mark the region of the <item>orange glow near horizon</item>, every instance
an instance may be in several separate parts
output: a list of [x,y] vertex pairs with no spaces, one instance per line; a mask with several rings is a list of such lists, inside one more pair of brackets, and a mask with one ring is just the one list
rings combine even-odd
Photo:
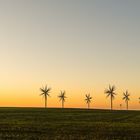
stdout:
[[[17,89],[6,91],[2,90],[1,93],[6,93],[2,95],[0,99],[0,106],[3,107],[44,107],[44,98],[38,94],[40,94],[39,88],[35,88],[35,90],[30,89],[26,89],[24,90],[20,89],[16,90]],[[76,90],[68,89],[66,91],[66,96],[69,98],[66,98],[65,107],[68,108],[87,108],[87,105],[84,100],[85,99],[85,95],[86,93],[90,93],[93,98],[93,99],[90,106],[94,109],[110,109],[110,98],[106,98],[106,96],[104,93],[104,89],[100,90],[86,91],[86,89],[80,89]],[[61,107],[61,103],[57,97],[60,92],[60,90],[56,89],[52,89],[51,94],[50,92],[50,97],[48,97],[48,107]],[[126,109],[126,105],[124,101],[122,99],[122,90],[116,90],[117,95],[113,102],[113,108],[116,109],[120,109],[120,104],[122,104],[122,109]],[[129,105],[129,109],[138,109],[138,111],[140,106],[139,102],[138,97],[131,93]]]

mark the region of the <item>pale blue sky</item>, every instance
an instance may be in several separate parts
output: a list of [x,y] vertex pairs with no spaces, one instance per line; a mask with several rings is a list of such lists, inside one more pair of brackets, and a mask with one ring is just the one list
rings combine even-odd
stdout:
[[[35,83],[38,85],[47,82],[59,88],[60,84],[64,88],[69,88],[74,86],[78,88],[85,86],[85,88],[92,88],[92,85],[97,87],[97,92],[101,86],[104,86],[113,83],[125,88],[129,88],[136,92],[140,91],[139,85],[140,81],[140,74],[139,76],[140,67],[139,63],[140,59],[140,27],[139,29],[140,21],[140,0],[0,0],[0,57],[1,71],[0,75],[1,79],[1,84],[5,87],[10,87],[11,83],[16,87],[19,80],[22,85],[31,85]],[[137,97],[140,94],[136,93]]]

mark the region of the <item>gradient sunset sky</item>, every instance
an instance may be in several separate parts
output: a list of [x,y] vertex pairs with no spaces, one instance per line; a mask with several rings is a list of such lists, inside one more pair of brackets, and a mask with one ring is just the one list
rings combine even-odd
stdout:
[[104,93],[105,88],[108,88],[109,84],[117,86],[117,95],[114,101],[114,108],[117,109],[121,103],[125,109],[125,103],[122,99],[122,94],[127,88],[131,94],[130,109],[139,109],[138,97],[140,97],[140,0],[0,0],[0,106],[15,106],[44,107],[44,99],[39,95],[40,93],[39,88],[46,84],[52,88],[51,96],[48,100],[48,107],[57,107],[62,106],[57,97],[60,91],[61,90],[66,90],[67,94],[66,107],[86,107],[84,100],[84,95],[89,92],[93,98],[93,101],[90,107],[97,108],[110,108],[110,98],[107,99]]

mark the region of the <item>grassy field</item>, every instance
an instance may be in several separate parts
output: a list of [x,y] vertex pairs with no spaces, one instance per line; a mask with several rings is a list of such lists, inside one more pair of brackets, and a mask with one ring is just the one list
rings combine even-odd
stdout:
[[140,140],[140,111],[120,111],[98,110],[75,109],[58,109],[24,108],[0,108],[0,140],[6,139],[21,140],[49,140],[53,139],[57,140],[79,140],[77,139],[86,140],[113,140]]

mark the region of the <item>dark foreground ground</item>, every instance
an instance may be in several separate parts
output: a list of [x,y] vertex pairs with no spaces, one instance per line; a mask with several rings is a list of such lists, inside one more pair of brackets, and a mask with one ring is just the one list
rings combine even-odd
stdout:
[[6,139],[21,140],[52,140],[50,139],[59,140],[115,140],[140,140],[140,111],[119,111],[99,110],[95,110],[73,109],[54,109],[20,108],[0,108],[0,140]]

